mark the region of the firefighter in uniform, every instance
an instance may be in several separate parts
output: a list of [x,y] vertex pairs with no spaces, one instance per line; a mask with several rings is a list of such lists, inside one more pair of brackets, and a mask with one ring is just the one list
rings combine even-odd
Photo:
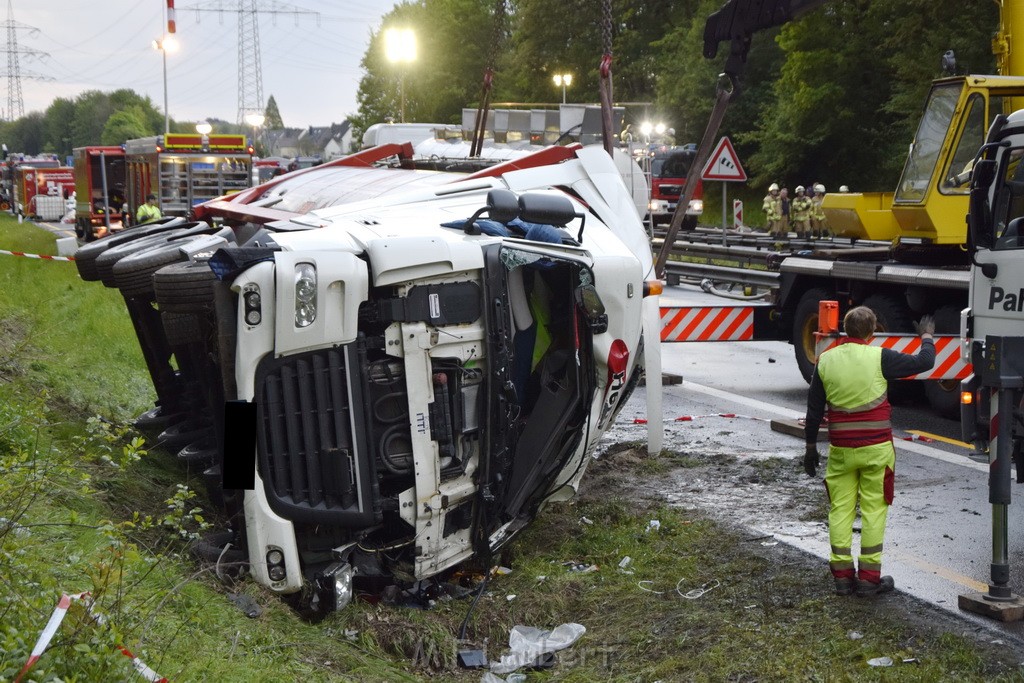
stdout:
[[795,191],[796,195],[791,203],[791,210],[793,225],[798,238],[807,239],[810,237],[810,222],[812,206],[812,200],[805,195],[805,188],[802,186],[796,186]]
[[[930,316],[923,316],[917,326],[922,339],[920,350],[915,356],[867,344],[876,329],[876,316],[870,308],[860,306],[850,310],[844,318],[845,336],[839,345],[820,355],[810,385],[805,429],[806,449],[804,464],[808,476],[815,476],[820,459],[816,445],[818,430],[827,407],[830,446],[824,483],[830,500],[829,531],[831,550],[829,565],[838,595],[873,596],[891,591],[894,586],[891,576],[881,576],[883,541],[888,508],[893,499],[895,458],[890,421],[891,408],[887,398],[887,380],[902,378],[928,370],[934,364],[935,350],[933,339],[934,323]],[[862,518],[861,544],[857,571],[852,556],[852,530],[858,499]]]
[[767,219],[767,228],[770,235],[776,235],[777,226],[781,219],[781,207],[778,200],[779,192],[779,185],[773,182],[769,187],[769,192],[764,198],[762,207]]
[[821,184],[816,183],[813,187],[812,205],[810,223],[811,221],[811,230],[813,238],[825,238],[827,235],[827,226],[825,222],[825,215],[822,206],[825,191],[825,187]]

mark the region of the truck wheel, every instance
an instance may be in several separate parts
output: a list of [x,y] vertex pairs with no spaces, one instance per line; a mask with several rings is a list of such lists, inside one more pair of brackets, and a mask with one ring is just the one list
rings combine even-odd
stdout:
[[173,227],[159,226],[126,230],[116,235],[105,237],[101,240],[93,242],[78,249],[75,255],[75,262],[82,279],[86,281],[95,281],[101,278],[96,262],[99,257],[109,249],[139,239],[173,229]]
[[153,274],[158,270],[167,265],[185,260],[189,257],[180,251],[180,247],[187,245],[187,240],[176,240],[157,248],[126,256],[113,266],[113,274],[115,283],[124,296],[139,296],[153,293]]
[[829,292],[821,288],[813,288],[804,293],[797,305],[794,316],[791,341],[793,345],[797,363],[803,378],[809,383],[813,375],[816,361],[816,339],[814,334],[818,329],[818,305],[821,300],[826,300],[830,298]]
[[[865,299],[862,305],[872,309],[877,317],[877,331],[883,333],[914,333],[914,328],[912,314],[909,308],[903,300],[891,294],[873,294]],[[888,396],[891,402],[904,404],[920,398],[921,383],[913,381],[901,381],[897,380],[889,382]]]
[[[951,419],[960,420],[960,380],[930,380],[924,382],[924,393],[933,411],[940,416]],[[934,313],[936,332],[940,334],[957,334],[959,330],[959,313],[953,306],[943,306]]]
[[216,277],[206,261],[198,262],[182,262],[166,266],[154,273],[153,282],[157,302],[161,311],[183,313],[204,312],[212,309],[214,302],[214,285]]

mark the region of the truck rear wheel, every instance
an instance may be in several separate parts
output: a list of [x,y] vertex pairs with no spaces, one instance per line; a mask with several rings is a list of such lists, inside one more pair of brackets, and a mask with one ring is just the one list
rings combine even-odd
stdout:
[[816,338],[814,334],[818,329],[818,305],[821,300],[827,300],[830,295],[824,288],[813,288],[804,293],[795,310],[791,340],[794,350],[798,367],[805,380],[810,383],[814,371],[816,360]]

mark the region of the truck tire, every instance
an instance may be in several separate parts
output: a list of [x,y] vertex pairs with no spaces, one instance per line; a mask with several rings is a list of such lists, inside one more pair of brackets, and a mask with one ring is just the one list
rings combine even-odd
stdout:
[[[960,380],[929,380],[924,382],[924,390],[925,396],[934,412],[944,418],[960,420]],[[957,334],[959,330],[959,313],[953,306],[943,306],[934,313],[936,332],[940,334]]]
[[113,288],[117,287],[113,272],[114,265],[121,259],[127,256],[143,252],[166,244],[169,237],[178,233],[174,230],[149,236],[111,247],[98,256],[95,261],[96,273],[105,286]]
[[188,260],[187,254],[181,253],[180,248],[187,245],[189,240],[182,240],[174,239],[159,247],[126,256],[118,261],[113,268],[114,282],[124,296],[141,296],[153,293],[153,276],[155,272],[170,264]]
[[95,260],[108,249],[136,240],[170,230],[183,220],[168,222],[129,229],[112,236],[108,236],[77,249],[75,256],[77,268],[82,279],[88,281],[95,281],[100,279]]
[[189,313],[181,313],[161,311],[161,321],[168,344],[172,347],[182,346],[194,343],[203,343],[207,336],[202,323],[197,315]]
[[801,297],[795,310],[791,340],[794,350],[798,367],[806,382],[810,382],[814,371],[816,360],[816,339],[814,335],[818,328],[818,305],[821,300],[828,300],[831,296],[824,288],[811,288]]
[[209,311],[214,305],[214,285],[216,277],[206,261],[175,263],[164,267],[154,273],[153,282],[158,307],[164,312],[191,313]]

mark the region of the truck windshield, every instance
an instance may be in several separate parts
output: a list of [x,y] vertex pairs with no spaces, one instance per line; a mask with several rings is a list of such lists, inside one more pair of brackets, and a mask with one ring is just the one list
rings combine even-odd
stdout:
[[1024,148],[1012,148],[1003,154],[1000,170],[997,177],[998,186],[994,195],[995,199],[992,224],[994,243],[993,248],[997,250],[1020,249],[1024,248],[1024,164],[1020,163],[1024,155]]
[[895,202],[919,202],[923,200],[929,183],[937,163],[940,151],[950,125],[961,89],[960,83],[951,83],[933,88],[913,142],[895,196]]

